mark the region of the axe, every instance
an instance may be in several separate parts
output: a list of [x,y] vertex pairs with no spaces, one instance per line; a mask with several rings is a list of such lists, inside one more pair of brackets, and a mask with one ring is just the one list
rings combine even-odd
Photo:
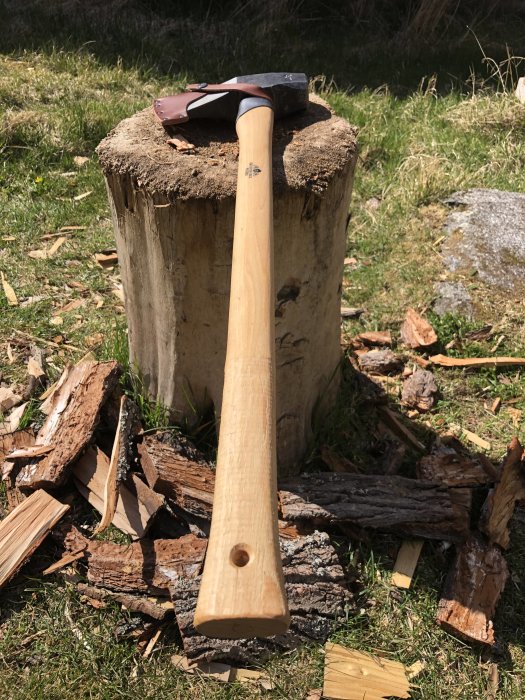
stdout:
[[238,77],[217,85],[199,84],[188,86],[188,92],[154,101],[154,110],[164,126],[178,124],[197,118],[225,119],[235,121],[239,144],[239,154],[227,345],[211,531],[194,620],[195,627],[206,636],[224,638],[265,637],[284,633],[290,624],[278,540],[275,391],[272,170],[272,136],[274,116],[278,118],[306,108],[308,103],[308,79],[303,73],[270,73]]

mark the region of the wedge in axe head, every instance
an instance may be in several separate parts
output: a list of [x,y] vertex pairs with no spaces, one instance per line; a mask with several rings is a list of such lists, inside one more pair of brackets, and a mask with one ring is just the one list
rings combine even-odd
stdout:
[[155,101],[155,111],[164,125],[175,124],[195,118],[234,119],[239,140],[239,154],[227,346],[213,511],[210,536],[194,622],[196,628],[206,636],[228,638],[263,637],[285,633],[290,623],[284,586],[278,538],[275,393],[275,305],[273,275],[272,154],[273,115],[284,116],[305,108],[308,103],[308,81],[304,74],[272,73],[243,76],[218,85],[191,85],[188,93]]

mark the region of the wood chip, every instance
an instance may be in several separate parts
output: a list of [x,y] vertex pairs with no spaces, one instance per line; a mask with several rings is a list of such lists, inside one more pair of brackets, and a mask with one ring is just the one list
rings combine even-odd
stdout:
[[229,682],[232,668],[229,664],[214,662],[203,662],[191,663],[186,656],[175,654],[170,657],[172,662],[177,669],[191,675],[197,675],[212,678],[217,681],[224,682]]
[[491,645],[495,643],[493,619],[497,604],[508,577],[507,565],[499,547],[487,543],[479,533],[473,533],[458,551],[454,564],[448,575],[437,612],[437,622],[451,633],[469,641]]
[[11,390],[13,389],[6,387],[0,387],[0,414],[3,414],[21,403],[22,397]]
[[493,402],[491,405],[490,410],[493,414],[497,414],[502,402],[502,401],[501,397],[497,397]]
[[435,401],[435,397],[438,391],[438,387],[433,374],[427,370],[418,368],[404,381],[401,398],[401,403],[406,406],[413,408],[420,412],[428,412],[434,405]]
[[79,298],[72,300],[56,311],[57,314],[67,313],[79,308],[86,304],[86,299]]
[[518,439],[514,438],[508,448],[507,454],[502,464],[500,472],[501,476],[495,487],[490,491],[482,508],[479,526],[480,530],[487,535],[491,543],[497,544],[504,549],[508,549],[510,542],[509,522],[513,515],[516,503],[525,500],[525,467],[523,461],[523,449]]
[[73,196],[73,201],[80,201],[86,198],[92,194],[94,192],[91,190],[75,196],[74,198]]
[[89,162],[89,157],[77,155],[73,157],[73,161],[75,165],[79,168],[83,167],[83,166]]
[[70,225],[68,226],[64,226],[59,229],[59,233],[65,232],[69,232],[85,230],[87,228],[86,226]]
[[419,451],[424,451],[425,447],[411,431],[406,426],[402,421],[400,414],[385,406],[379,406],[378,408],[384,421],[387,425],[394,433],[398,437],[411,447]]
[[446,367],[457,367],[474,368],[495,367],[518,366],[525,365],[525,358],[513,357],[503,357],[467,358],[453,358],[438,354],[429,358],[432,363]]
[[390,331],[386,331],[369,331],[361,333],[356,336],[358,340],[362,342],[367,345],[392,346],[392,337]]
[[[487,683],[487,687],[486,700],[497,700],[498,691],[499,683],[499,676],[498,665],[495,663],[490,663],[489,667]],[[523,100],[525,103],[525,93]]]
[[456,424],[452,424],[450,428],[454,433],[458,433],[470,442],[474,444],[482,449],[489,451],[491,448],[491,443],[485,440],[476,434],[471,431],[464,428]]
[[411,587],[412,580],[421,552],[423,545],[423,540],[405,540],[402,544],[398,552],[391,580],[392,585],[401,588],[407,589]]
[[11,344],[8,342],[7,344],[6,351],[8,359],[9,365],[11,365],[15,362],[16,358],[16,357],[13,352]]
[[325,662],[323,695],[334,700],[380,700],[391,697],[410,698],[410,685],[403,664],[347,648],[337,644],[327,643],[325,647]]
[[85,550],[80,550],[77,552],[71,553],[67,553],[57,561],[45,569],[42,573],[44,575],[49,575],[57,571],[84,557],[85,555]]
[[94,258],[99,265],[104,268],[112,267],[118,264],[118,256],[116,251],[105,251],[103,252],[95,253]]
[[47,258],[52,258],[58,251],[63,244],[67,241],[67,237],[63,236],[59,237],[47,251]]
[[[69,510],[69,506],[62,504],[42,490],[38,490],[17,506],[5,519],[0,522],[0,588],[15,574],[25,561],[41,543],[47,534],[64,514]],[[23,538],[19,534],[23,532]]]
[[341,318],[358,318],[365,312],[364,308],[341,306]]
[[17,306],[19,303],[17,297],[13,288],[5,277],[3,272],[0,272],[0,276],[3,288],[9,306]]
[[406,316],[400,332],[402,342],[410,348],[415,349],[427,348],[437,342],[437,335],[429,322],[420,315],[414,309],[410,308],[406,311]]
[[[147,532],[156,514],[164,504],[164,498],[150,489],[134,473],[130,478],[129,488],[127,484],[120,485],[115,512],[111,522],[117,528],[134,538],[142,538]],[[89,447],[73,468],[73,473],[77,487],[82,494],[101,514],[104,510],[104,496],[110,464],[109,458],[97,447]]]
[[186,151],[195,150],[195,145],[189,142],[181,135],[178,135],[171,138],[166,141],[169,145],[174,146],[177,150],[182,152]]
[[505,412],[510,415],[513,425],[517,429],[519,429],[522,418],[523,412],[522,410],[510,407],[506,407]]
[[26,402],[13,409],[7,418],[4,422],[0,423],[0,436],[9,435],[7,434],[13,433],[18,430],[20,423],[28,403]]

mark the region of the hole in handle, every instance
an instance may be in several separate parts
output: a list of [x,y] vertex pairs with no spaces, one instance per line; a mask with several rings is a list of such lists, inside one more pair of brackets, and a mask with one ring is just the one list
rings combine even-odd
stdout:
[[250,554],[247,545],[243,544],[238,544],[233,547],[230,553],[230,559],[233,565],[240,568],[245,566],[249,563],[250,559]]

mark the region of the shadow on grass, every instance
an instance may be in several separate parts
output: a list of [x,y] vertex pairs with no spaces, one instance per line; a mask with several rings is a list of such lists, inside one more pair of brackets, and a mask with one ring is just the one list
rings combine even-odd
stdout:
[[495,2],[489,11],[466,2],[467,7],[436,20],[422,31],[418,31],[411,15],[413,8],[392,12],[389,8],[377,11],[372,6],[360,17],[351,3],[339,9],[335,6],[307,7],[306,14],[293,9],[283,12],[256,10],[253,4],[221,3],[221,7],[212,7],[212,3],[186,5],[173,2],[147,4],[134,0],[126,2],[120,0],[77,3],[72,0],[57,0],[47,3],[29,0],[23,3],[5,2],[0,5],[0,21],[3,27],[0,51],[43,50],[89,51],[102,61],[114,65],[117,60],[163,77],[176,76],[182,80],[217,82],[238,75],[282,70],[307,73],[311,77],[318,76],[325,87],[333,83],[342,90],[376,89],[386,84],[394,94],[403,96],[417,89],[423,76],[437,76],[437,91],[465,90],[468,81],[484,81],[488,74],[480,44],[487,55],[499,62],[511,55],[524,55],[523,39],[525,22],[525,10],[517,3],[497,10]]

